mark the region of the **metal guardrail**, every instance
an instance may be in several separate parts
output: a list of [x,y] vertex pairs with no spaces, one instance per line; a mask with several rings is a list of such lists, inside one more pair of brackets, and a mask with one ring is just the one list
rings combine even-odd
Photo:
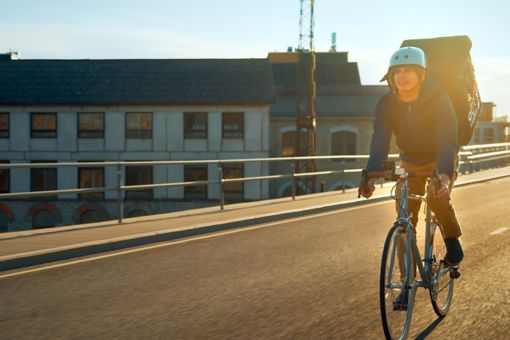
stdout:
[[[119,223],[122,223],[124,212],[122,192],[132,190],[209,185],[220,185],[220,209],[223,211],[225,203],[223,187],[225,183],[283,179],[292,179],[292,199],[295,199],[296,180],[303,177],[338,174],[359,173],[363,169],[347,169],[320,171],[305,173],[295,173],[294,162],[301,160],[342,160],[345,167],[345,160],[351,160],[368,159],[369,155],[330,155],[328,156],[298,157],[283,157],[215,160],[189,160],[167,161],[133,161],[93,162],[40,163],[18,164],[0,164],[0,169],[49,168],[74,167],[78,168],[89,167],[102,167],[115,166],[117,170],[117,187],[109,187],[83,188],[54,190],[31,192],[17,192],[0,194],[0,199],[35,197],[63,194],[76,194],[114,191],[118,192],[117,201],[118,199]],[[189,164],[217,164],[219,180],[176,182],[124,186],[123,167],[127,166],[160,165],[186,165]],[[293,170],[291,174],[272,175],[236,178],[223,178],[223,165],[234,163],[249,163],[251,162],[291,162]],[[471,165],[504,158],[510,162],[510,143],[490,144],[465,146],[459,154],[461,158],[460,163],[469,166],[469,170],[474,171]],[[389,158],[398,160],[399,154],[390,154]],[[487,151],[474,154],[478,151]]]

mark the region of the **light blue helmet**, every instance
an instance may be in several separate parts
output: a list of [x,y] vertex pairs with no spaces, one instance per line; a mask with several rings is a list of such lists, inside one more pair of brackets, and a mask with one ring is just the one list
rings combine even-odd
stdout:
[[427,68],[426,58],[423,50],[419,48],[415,47],[402,47],[394,53],[391,57],[389,65],[390,70],[393,67],[403,65],[414,65],[419,66],[425,69]]

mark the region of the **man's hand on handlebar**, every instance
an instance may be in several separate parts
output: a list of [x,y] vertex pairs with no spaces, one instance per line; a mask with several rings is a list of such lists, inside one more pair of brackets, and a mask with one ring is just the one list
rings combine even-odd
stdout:
[[367,183],[363,186],[360,186],[359,190],[359,194],[364,197],[368,199],[369,198],[372,196],[375,190],[375,186],[377,179],[375,178],[370,178]]
[[361,179],[358,191],[358,198],[362,196],[368,199],[368,198],[372,196],[372,195],[375,190],[375,186],[377,179],[378,178],[370,178],[365,170],[364,170],[361,175]]

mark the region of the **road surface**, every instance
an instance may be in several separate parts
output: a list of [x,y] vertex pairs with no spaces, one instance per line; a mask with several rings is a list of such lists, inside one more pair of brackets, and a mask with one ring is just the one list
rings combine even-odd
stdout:
[[[197,237],[38,267],[36,272],[29,268],[0,274],[0,339],[141,338],[182,339],[382,339],[383,335],[378,306],[378,280],[381,251],[387,231],[394,217],[392,201],[215,234]],[[510,329],[510,177],[484,183],[457,188],[453,199],[464,233],[465,260],[462,266],[462,276],[456,283],[453,305],[445,319],[438,319],[434,313],[425,289],[418,290],[410,338],[451,339],[509,339]]]

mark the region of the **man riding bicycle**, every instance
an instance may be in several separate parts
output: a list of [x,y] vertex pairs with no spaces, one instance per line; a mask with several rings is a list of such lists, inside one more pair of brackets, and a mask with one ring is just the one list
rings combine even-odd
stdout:
[[[459,238],[462,233],[450,200],[450,194],[457,176],[458,158],[458,145],[457,118],[448,95],[431,75],[427,74],[427,66],[425,53],[417,47],[404,47],[395,52],[390,59],[388,71],[383,80],[387,80],[390,91],[380,99],[377,105],[369,160],[366,168],[366,172],[382,171],[381,162],[388,157],[391,135],[395,134],[400,152],[401,166],[410,172],[431,172],[437,168],[440,178],[429,186],[427,201],[437,219],[444,229],[447,252],[445,260],[448,265],[457,265],[463,260],[463,251]],[[410,194],[425,195],[426,178],[421,177],[411,177],[408,182]],[[375,189],[376,179],[364,176],[360,184],[359,193],[366,198],[371,197]],[[412,223],[416,227],[421,201],[409,198],[408,214],[412,212]],[[400,188],[397,186],[397,212],[399,208]]]

